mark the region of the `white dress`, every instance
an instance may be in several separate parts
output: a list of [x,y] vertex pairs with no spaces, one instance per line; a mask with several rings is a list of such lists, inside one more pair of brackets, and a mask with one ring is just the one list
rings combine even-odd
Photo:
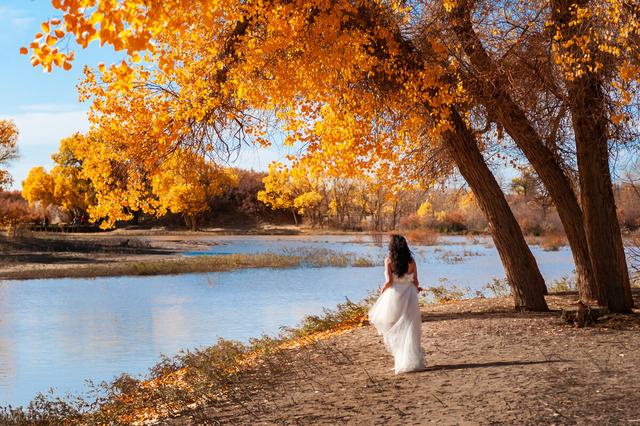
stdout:
[[421,370],[425,369],[424,354],[420,344],[421,332],[421,318],[416,287],[413,284],[413,274],[406,274],[400,278],[393,274],[393,285],[383,292],[375,303],[370,309],[368,315],[370,323],[376,327],[378,334],[383,335],[385,347],[393,355],[395,364],[394,369],[396,374]]

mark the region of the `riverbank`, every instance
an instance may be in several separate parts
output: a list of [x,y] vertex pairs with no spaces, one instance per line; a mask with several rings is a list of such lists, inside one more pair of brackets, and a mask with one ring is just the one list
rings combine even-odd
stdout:
[[[547,301],[552,311],[547,313],[513,313],[511,298],[478,298],[443,304],[430,304],[422,307],[422,345],[425,349],[428,367],[425,371],[395,376],[392,370],[393,362],[373,328],[363,321],[366,311],[362,306],[349,304],[322,317],[308,317],[299,329],[286,331],[283,338],[257,338],[249,347],[227,341],[162,362],[153,368],[146,380],[138,381],[126,376],[120,377],[108,387],[110,396],[95,406],[87,400],[81,408],[94,410],[92,414],[82,414],[71,400],[43,400],[33,412],[5,412],[0,419],[9,424],[26,424],[37,417],[44,424],[112,424],[116,423],[182,425],[217,424],[583,424],[634,424],[640,420],[640,338],[640,309],[629,315],[606,315],[587,328],[576,328],[561,319],[560,310],[575,308],[576,293],[547,295]],[[633,290],[636,304],[640,303],[640,290]]]
[[351,266],[360,267],[375,266],[376,260],[348,253],[340,253],[327,249],[303,249],[288,253],[251,253],[226,254],[222,256],[184,256],[184,253],[202,250],[218,244],[215,237],[209,234],[184,233],[180,234],[139,236],[104,234],[46,235],[22,239],[0,240],[0,278],[5,280],[59,278],[86,278],[114,276],[170,275],[188,273],[218,272],[251,268],[295,268],[303,266],[312,267],[346,267]]
[[[633,315],[603,317],[594,327],[576,328],[561,321],[558,310],[571,307],[576,298],[575,294],[547,296],[548,303],[555,312],[540,314],[521,314],[512,312],[510,298],[474,299],[442,305],[423,306],[422,344],[427,354],[428,367],[426,371],[402,375],[392,374],[392,360],[372,327],[358,327],[347,333],[280,354],[234,380],[232,394],[207,406],[170,420],[163,420],[163,424],[199,424],[205,419],[217,424],[368,424],[632,424],[640,422],[640,372],[637,367],[640,362],[640,310]],[[640,292],[635,290],[636,303],[640,302]]]

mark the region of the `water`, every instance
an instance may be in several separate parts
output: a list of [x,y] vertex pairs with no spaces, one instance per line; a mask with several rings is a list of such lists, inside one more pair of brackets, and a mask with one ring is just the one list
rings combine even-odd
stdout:
[[[11,281],[0,283],[0,405],[18,405],[27,403],[38,392],[46,392],[49,387],[55,387],[57,394],[82,391],[84,379],[108,380],[123,372],[135,375],[143,373],[160,359],[160,354],[173,355],[180,350],[212,345],[219,337],[244,341],[264,333],[276,334],[281,326],[295,326],[305,315],[320,313],[324,307],[332,308],[345,299],[359,300],[383,283],[383,267],[365,268],[306,268],[281,270],[255,269],[218,273],[171,276]],[[414,247],[422,286],[440,284],[442,279],[474,290],[479,289],[493,278],[504,275],[498,256],[486,239],[468,242],[463,238],[451,237],[438,247]],[[221,237],[215,241],[220,244],[188,255],[239,253],[289,250],[293,252],[301,248],[326,248],[382,259],[386,249],[365,240],[350,236],[334,237]],[[543,275],[550,282],[572,272],[573,268],[570,252],[565,248],[553,253],[532,247]],[[472,253],[461,262],[454,257],[466,251]]]

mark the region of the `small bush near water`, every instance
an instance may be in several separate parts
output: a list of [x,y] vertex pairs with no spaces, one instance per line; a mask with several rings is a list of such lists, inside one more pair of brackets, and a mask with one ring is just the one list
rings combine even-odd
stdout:
[[492,281],[484,286],[483,289],[489,291],[490,296],[497,297],[506,297],[511,295],[511,292],[508,280],[505,278],[501,279],[493,278]]
[[559,251],[561,247],[566,246],[568,241],[564,235],[547,235],[541,238],[540,247],[545,251]]
[[[298,328],[284,328],[277,337],[265,336],[251,340],[248,344],[221,339],[212,347],[183,352],[172,358],[165,357],[151,369],[145,379],[138,379],[125,374],[108,383],[95,384],[88,382],[89,391],[82,395],[55,396],[52,391],[48,395],[40,394],[26,407],[0,407],[0,425],[49,425],[80,424],[86,425],[127,424],[186,414],[191,415],[196,423],[207,423],[206,412],[215,411],[216,404],[223,404],[227,400],[241,401],[251,399],[251,386],[242,381],[244,375],[251,375],[249,382],[257,379],[255,371],[258,365],[271,369],[286,369],[287,360],[294,355],[287,349],[303,343],[319,333],[331,333],[341,328],[351,328],[365,323],[370,298],[357,304],[347,300],[334,310],[325,310],[323,314],[306,317]],[[204,405],[209,410],[201,410]]]
[[[492,282],[485,285],[482,289],[489,292],[489,295],[495,297],[506,297],[511,295],[511,292],[508,281],[506,278],[501,279],[493,278]],[[576,282],[574,276],[564,276],[556,280],[548,286],[549,293],[567,292],[576,291]]]
[[410,243],[418,245],[438,245],[439,235],[434,230],[427,228],[419,228],[408,231],[406,235]]
[[[423,302],[430,303],[434,302],[437,303],[446,303],[454,301],[458,301],[467,298],[473,297],[470,289],[461,287],[455,284],[450,283],[444,278],[439,279],[440,285],[425,288],[424,292],[426,296],[423,300]],[[481,294],[476,293],[476,297]]]
[[573,292],[577,290],[576,279],[575,281],[575,276],[569,277],[571,276],[564,276],[559,279],[553,282],[548,288],[549,293]]

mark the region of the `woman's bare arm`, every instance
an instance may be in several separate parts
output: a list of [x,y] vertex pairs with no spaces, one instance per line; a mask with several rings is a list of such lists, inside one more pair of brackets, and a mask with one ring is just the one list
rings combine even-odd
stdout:
[[420,287],[418,279],[417,265],[416,265],[415,261],[414,261],[410,263],[408,273],[412,273],[413,275],[413,283],[415,287],[416,287],[418,291],[424,290]]
[[380,292],[382,293],[393,285],[393,275],[392,266],[389,258],[385,258],[385,276],[386,280]]

